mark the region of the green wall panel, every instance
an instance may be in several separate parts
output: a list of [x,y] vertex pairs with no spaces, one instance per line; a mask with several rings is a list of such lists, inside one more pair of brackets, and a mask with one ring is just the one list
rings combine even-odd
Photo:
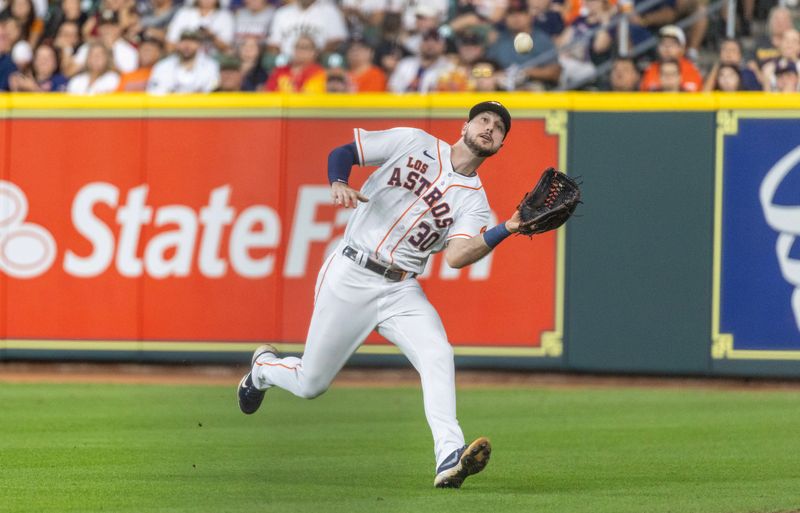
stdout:
[[566,367],[577,371],[705,374],[710,366],[710,339],[715,113],[571,113],[569,126],[568,173],[583,177],[585,204],[578,209],[582,217],[570,221],[568,230],[565,347]]

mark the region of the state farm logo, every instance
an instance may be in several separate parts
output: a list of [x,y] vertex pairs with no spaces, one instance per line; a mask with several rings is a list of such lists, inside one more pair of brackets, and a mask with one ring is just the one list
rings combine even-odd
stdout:
[[[284,278],[301,278],[316,271],[312,256],[321,247],[326,255],[337,246],[352,211],[341,208],[332,216],[320,215],[321,209],[330,209],[330,191],[328,186],[305,185],[298,188],[294,214],[287,231],[277,209],[265,204],[253,204],[240,209],[232,205],[233,188],[228,184],[210,190],[206,204],[197,207],[181,204],[154,205],[150,200],[150,186],[142,184],[124,191],[112,183],[92,182],[80,187],[71,202],[69,231],[54,232],[61,249],[61,268],[66,275],[78,278],[93,278],[112,271],[126,278],[150,277],[156,279],[184,278],[195,275],[211,279],[222,279],[232,274],[245,279],[262,279],[281,271],[278,253],[285,252],[282,273]],[[25,221],[28,210],[27,196],[14,184],[0,180],[0,273],[15,278],[35,278],[50,269],[58,255],[54,236],[42,227]],[[458,280],[461,270],[448,267],[441,257],[434,266],[432,257],[422,279],[435,275],[445,280]],[[491,254],[464,271],[468,280],[485,280],[489,278],[492,259]],[[282,233],[286,233],[286,248],[281,248]]]
[[48,270],[53,264],[56,254],[56,245],[51,233],[38,225],[24,222],[28,212],[27,198],[22,190],[12,183],[0,180],[0,272],[16,278],[32,278],[38,276]]

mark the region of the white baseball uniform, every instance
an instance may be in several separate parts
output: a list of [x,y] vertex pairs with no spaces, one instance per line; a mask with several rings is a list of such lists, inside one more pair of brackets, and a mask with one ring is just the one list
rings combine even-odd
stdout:
[[[450,162],[450,145],[418,129],[396,128],[383,131],[354,130],[360,164],[381,166],[371,174],[361,190],[370,202],[359,203],[347,226],[342,242],[324,263],[316,282],[314,310],[302,358],[290,357],[276,360],[269,354],[258,359],[251,376],[259,389],[274,385],[306,398],[316,397],[326,390],[335,376],[372,330],[376,329],[403,352],[421,376],[426,416],[433,434],[437,467],[451,453],[465,444],[456,416],[453,352],[438,314],[428,300],[414,276],[423,271],[429,255],[444,249],[448,240],[455,238],[470,238],[481,234],[489,222],[489,205],[479,177],[457,174]],[[383,266],[388,270],[389,279],[375,270]]]

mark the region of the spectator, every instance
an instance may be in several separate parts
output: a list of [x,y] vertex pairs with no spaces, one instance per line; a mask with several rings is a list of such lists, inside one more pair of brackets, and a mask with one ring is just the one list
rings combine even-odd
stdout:
[[[109,10],[105,10],[101,15],[98,22],[98,41],[102,43],[106,48],[111,48],[114,62],[114,66],[120,73],[128,73],[137,69],[138,65],[138,54],[136,48],[128,42],[122,36],[122,28],[120,24],[118,15],[113,11]],[[73,59],[73,64],[82,67],[86,62],[89,45],[84,43],[78,50]],[[68,70],[68,74],[74,73],[74,70]]]
[[121,74],[120,81],[117,92],[143,92],[147,90],[147,85],[152,72],[153,66],[162,58],[164,44],[161,40],[147,37],[140,42],[138,50],[138,63],[139,67],[136,70]]
[[242,90],[243,80],[243,76],[241,70],[241,63],[237,57],[227,56],[223,56],[219,59],[220,73],[220,78],[219,85],[215,92],[238,92]]
[[659,91],[664,92],[682,92],[682,84],[680,66],[679,62],[676,60],[667,59],[660,62],[659,70]]
[[715,80],[713,87],[714,91],[731,92],[742,91],[742,86],[740,66],[730,64],[718,63],[716,67]]
[[312,36],[302,35],[295,39],[295,50],[288,65],[276,67],[270,75],[265,87],[265,91],[280,92],[312,92],[321,93],[326,91],[326,74],[324,68],[317,63],[319,53]]
[[196,7],[188,5],[183,7],[178,10],[168,28],[166,37],[168,50],[172,51],[183,33],[188,31],[199,33],[200,41],[209,46],[209,50],[225,53],[230,49],[234,39],[234,18],[229,11],[219,8],[219,0],[195,0]]
[[461,33],[457,40],[456,46],[457,52],[451,59],[451,64],[450,69],[442,72],[439,77],[436,89],[439,91],[467,91],[475,87],[470,74],[475,63],[485,57],[485,51],[484,40],[478,31],[474,29],[470,29]]
[[11,44],[6,23],[0,23],[0,91],[9,91],[9,78],[12,73],[17,71],[10,54]]
[[40,92],[61,92],[66,91],[68,80],[60,73],[57,50],[51,45],[44,43],[38,46],[35,52],[30,73],[25,73],[15,72],[9,79],[10,87],[12,91]]
[[265,0],[244,0],[244,6],[237,11],[235,17],[235,39],[237,43],[242,41],[245,37],[254,36],[260,41],[266,40],[270,24],[276,9]]
[[740,81],[740,90],[755,91],[763,90],[763,87],[754,71],[747,66],[752,65],[755,69],[755,63],[743,64],[742,53],[740,44],[737,39],[725,38],[720,46],[719,55],[719,59],[712,68],[706,78],[703,89],[706,91],[717,90],[718,79],[717,75],[722,66],[733,66],[737,68],[737,75]]
[[361,37],[356,36],[350,39],[346,54],[346,58],[348,69],[353,86],[354,92],[381,92],[386,91],[387,83],[387,79],[385,74],[381,68],[373,64],[374,52],[371,46]]
[[404,58],[398,63],[388,82],[388,87],[390,91],[398,93],[407,92],[419,92],[426,93],[434,90],[440,73],[449,68],[450,64],[444,56],[445,41],[436,29],[427,32],[423,35],[419,56],[414,55]]
[[651,64],[645,71],[640,87],[644,91],[656,91],[661,90],[662,86],[659,82],[660,62],[671,60],[677,61],[679,65],[681,78],[681,90],[693,92],[700,91],[703,85],[702,76],[692,62],[684,56],[686,42],[684,32],[678,27],[671,24],[662,28],[659,32],[660,37],[657,49],[659,60]]
[[639,91],[641,75],[634,60],[628,57],[619,57],[614,60],[610,75],[610,90],[616,92],[630,92]]
[[67,22],[75,23],[79,28],[86,20],[87,16],[81,9],[80,0],[61,0],[60,4],[54,4],[48,13],[45,23],[42,39],[50,40],[54,39],[61,25]]
[[240,69],[242,76],[242,80],[241,91],[256,91],[262,89],[268,77],[268,73],[263,66],[264,48],[263,44],[259,38],[252,36],[247,36],[237,45],[237,56],[241,65]]
[[416,21],[414,29],[407,34],[402,40],[403,47],[411,54],[419,55],[421,47],[423,35],[439,28],[441,24],[441,17],[440,13],[436,8],[421,2],[416,8]]
[[88,95],[110,93],[116,91],[119,83],[119,74],[113,70],[112,51],[99,42],[89,43],[87,51],[87,57],[84,71],[76,75],[69,80],[66,91],[71,94]]
[[551,0],[529,0],[529,12],[533,19],[533,29],[546,34],[552,39],[558,37],[565,29],[564,19],[561,13],[551,8]]
[[495,92],[503,90],[501,86],[504,80],[504,76],[495,62],[488,59],[481,59],[474,63],[471,70],[471,89],[477,92]]
[[280,53],[287,56],[291,55],[294,51],[296,41],[301,35],[310,36],[313,40],[314,46],[322,52],[332,52],[349,36],[342,13],[335,4],[320,0],[296,0],[296,2],[285,5],[276,10],[269,32],[268,41],[268,51],[272,53]]
[[36,16],[36,12],[32,0],[10,0],[10,2],[0,14],[0,19],[4,20],[10,18],[17,20],[21,32],[20,39],[27,41],[31,46],[35,46],[39,39],[44,28],[42,20]]
[[135,11],[134,6],[135,0],[99,0],[99,6],[97,0],[93,0],[93,4],[98,6],[93,13],[89,15],[86,21],[81,28],[82,37],[84,41],[90,41],[99,36],[98,29],[100,23],[100,19],[106,11],[113,11],[117,16],[122,33],[126,33],[132,22],[130,14]]
[[780,53],[778,49],[782,37],[785,32],[794,28],[792,13],[787,7],[776,6],[770,10],[767,23],[767,33],[759,38],[756,43],[755,55],[758,66],[761,67],[767,62],[778,58]]
[[156,94],[177,93],[190,93],[211,92],[217,88],[220,78],[219,64],[212,58],[200,51],[201,43],[205,36],[198,31],[184,31],[180,36],[177,43],[175,53],[157,62],[153,68],[147,87],[147,92]]
[[[765,86],[768,84],[773,85],[776,83],[776,75],[775,70],[779,60],[785,60],[796,65],[800,59],[800,32],[794,29],[790,29],[783,33],[778,46],[779,54],[778,58],[767,61],[762,67],[762,74]],[[768,86],[765,90],[771,90]]]
[[59,27],[53,42],[53,46],[58,52],[61,72],[67,77],[71,77],[81,67],[74,64],[74,56],[81,43],[79,26],[75,22],[69,21],[65,21]]
[[606,30],[597,30],[603,25],[609,25],[613,13],[612,8],[607,0],[585,0],[584,13],[573,20],[556,41],[559,51],[559,63],[562,67],[561,80],[562,88],[569,89],[587,83],[595,77],[595,70],[594,63],[607,60],[599,56],[610,54],[612,43],[611,34]]
[[392,73],[401,59],[409,55],[400,43],[402,33],[401,18],[398,13],[391,12],[387,12],[384,17],[380,32],[380,38],[374,46],[375,50],[375,63],[383,70],[388,78]]
[[139,23],[141,28],[143,38],[148,39],[157,39],[163,42],[166,41],[166,35],[170,24],[178,11],[178,7],[174,4],[173,0],[149,0],[138,5],[143,6],[139,11],[140,19]]
[[798,70],[797,63],[785,58],[780,58],[776,64],[774,73],[775,79],[772,91],[786,93],[794,93],[798,92]]
[[533,50],[527,54],[520,54],[515,51],[513,41],[517,34],[531,31],[532,21],[526,0],[510,0],[508,9],[504,21],[504,25],[496,35],[496,41],[488,48],[486,56],[495,61],[503,68],[510,72],[509,67],[515,65],[521,69],[520,73],[511,73],[518,76],[511,78],[516,82],[522,82],[531,81],[535,87],[551,86],[557,84],[560,77],[561,71],[555,46],[547,35],[534,29],[531,34],[534,43]]

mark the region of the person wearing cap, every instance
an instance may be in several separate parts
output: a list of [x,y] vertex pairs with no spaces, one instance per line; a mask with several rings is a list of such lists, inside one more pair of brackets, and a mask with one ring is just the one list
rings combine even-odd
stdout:
[[[415,278],[423,272],[431,255],[440,252],[448,266],[459,270],[481,260],[519,228],[519,212],[490,228],[492,213],[478,171],[485,161],[500,151],[513,125],[507,108],[494,100],[474,104],[460,130],[460,138],[452,145],[422,130],[404,127],[373,131],[355,128],[353,141],[333,149],[328,156],[328,175],[332,202],[336,207],[354,208],[340,243],[334,248],[319,272],[312,316],[302,357],[282,357],[274,347],[265,344],[254,351],[249,372],[242,378],[237,392],[240,411],[251,415],[260,408],[267,390],[276,386],[308,400],[323,394],[343,366],[371,332],[377,331],[398,347],[409,359],[420,376],[426,417],[432,433],[436,470],[433,485],[439,488],[459,488],[466,478],[483,470],[489,459],[492,443],[482,436],[467,444],[457,418],[454,355],[441,319]],[[377,166],[360,190],[349,185],[352,166]]]
[[374,65],[374,50],[362,37],[354,36],[349,42],[345,56],[348,70],[355,92],[382,92],[386,91],[387,83],[387,79],[386,75],[380,67]]
[[143,38],[139,44],[138,51],[138,58],[139,66],[136,70],[121,74],[120,81],[117,92],[142,92],[146,91],[148,82],[154,66],[162,57],[163,53],[164,45],[161,40],[153,38]]
[[446,44],[444,37],[434,28],[423,34],[419,55],[412,55],[401,60],[389,78],[388,89],[393,92],[397,93],[414,92],[425,93],[435,90],[439,75],[450,68],[450,63],[444,55]]
[[219,52],[224,53],[229,50],[234,41],[234,18],[230,11],[220,7],[219,0],[194,0],[194,3],[186,4],[178,10],[168,27],[166,36],[167,50],[170,51],[174,50],[182,33],[189,31],[199,32],[204,48],[213,53]]
[[660,72],[660,61],[673,60],[678,61],[681,77],[681,90],[689,92],[696,92],[701,90],[703,86],[703,80],[701,74],[695,66],[685,55],[686,40],[683,30],[674,25],[668,25],[661,28],[659,32],[659,42],[657,47],[658,61],[654,62],[644,71],[640,88],[644,91],[657,91],[661,89],[659,78]]
[[427,34],[438,30],[441,24],[442,14],[434,7],[425,3],[419,3],[414,10],[415,14],[415,25],[413,29],[401,36],[401,42],[405,49],[411,54],[419,55],[424,37]]
[[272,54],[278,54],[288,57],[294,53],[296,41],[300,35],[312,36],[315,47],[322,53],[335,51],[341,43],[345,41],[349,35],[345,21],[340,9],[335,3],[321,0],[296,0],[277,9],[273,18],[267,40],[267,51]]
[[213,92],[238,92],[242,90],[243,79],[243,75],[241,71],[241,62],[237,57],[224,55],[219,58],[220,74],[220,79],[218,87]]
[[798,63],[787,58],[783,57],[777,60],[774,70],[774,78],[771,83],[772,87],[768,90],[775,92],[790,93],[798,93]]
[[[97,28],[98,34],[97,41],[111,49],[113,57],[113,64],[117,71],[121,73],[128,73],[138,69],[138,53],[135,47],[122,37],[122,28],[120,25],[118,15],[113,11],[109,10],[105,10],[99,15]],[[73,66],[83,67],[86,63],[88,51],[88,43],[79,47],[73,58]]]
[[147,87],[147,92],[156,94],[179,93],[192,93],[211,92],[217,88],[220,76],[218,62],[201,51],[201,46],[205,36],[197,31],[186,30],[182,33],[179,39],[174,53],[160,60],[154,66]]

